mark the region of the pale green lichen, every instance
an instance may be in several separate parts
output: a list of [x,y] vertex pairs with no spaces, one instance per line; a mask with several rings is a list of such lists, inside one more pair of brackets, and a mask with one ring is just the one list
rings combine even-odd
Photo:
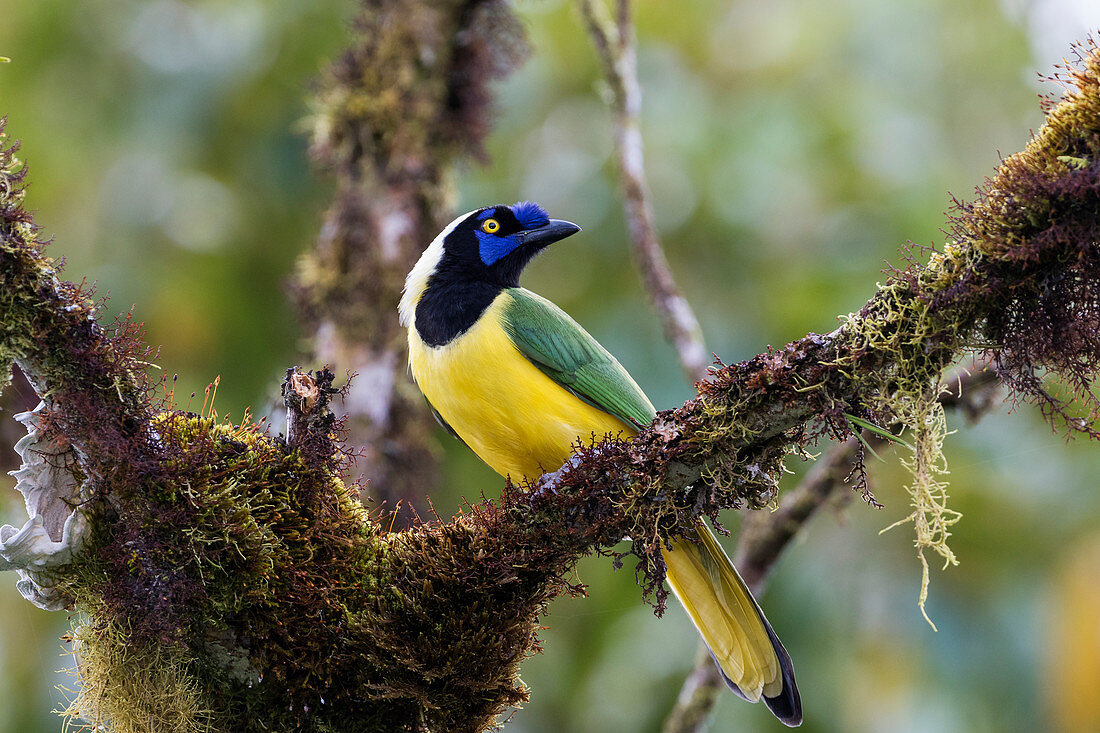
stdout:
[[911,453],[901,461],[912,477],[905,490],[910,494],[912,513],[883,530],[884,532],[903,524],[913,523],[915,532],[915,544],[922,569],[921,587],[918,602],[921,612],[932,628],[936,628],[925,608],[930,580],[926,550],[933,551],[944,560],[943,568],[959,563],[948,543],[951,528],[963,515],[948,507],[948,483],[940,478],[948,474],[946,459],[943,453],[943,444],[948,432],[944,410],[937,393],[928,390],[916,401],[906,399],[893,401],[890,406],[900,422],[911,428],[913,436]]
[[64,730],[69,731],[110,731],[114,733],[209,733],[215,730],[216,714],[209,708],[209,697],[196,675],[185,648],[175,644],[133,646],[128,630],[119,625],[119,621],[113,620],[99,623],[86,623],[76,627],[70,637],[75,666],[72,670],[80,680],[80,689],[60,714],[65,718]]
[[957,355],[970,345],[979,323],[971,309],[936,309],[931,296],[957,284],[963,275],[973,270],[985,256],[974,247],[951,243],[941,252],[934,252],[912,281],[897,280],[881,286],[873,303],[873,318],[866,311],[846,317],[844,338],[853,348],[853,356],[869,351],[884,356],[890,365],[886,370],[863,372],[840,366],[858,385],[866,407],[883,419],[911,432],[909,455],[901,460],[911,478],[905,488],[910,498],[911,513],[882,531],[911,522],[915,533],[914,542],[922,571],[918,604],[924,617],[935,628],[925,609],[930,579],[926,550],[944,559],[944,568],[958,562],[949,545],[950,529],[962,516],[948,505],[948,484],[942,479],[948,472],[942,444],[948,434],[943,406],[939,401],[943,373]]

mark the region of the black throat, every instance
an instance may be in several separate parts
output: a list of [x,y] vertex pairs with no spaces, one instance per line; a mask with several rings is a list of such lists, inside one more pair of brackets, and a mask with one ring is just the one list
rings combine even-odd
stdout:
[[447,278],[435,274],[430,278],[427,286],[417,305],[415,312],[415,327],[421,339],[430,346],[436,347],[445,345],[468,330],[479,318],[503,289],[502,285],[485,281]]

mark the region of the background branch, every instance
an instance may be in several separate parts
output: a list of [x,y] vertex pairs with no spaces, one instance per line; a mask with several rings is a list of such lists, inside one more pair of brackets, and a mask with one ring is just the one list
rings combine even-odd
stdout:
[[666,338],[674,347],[682,369],[689,382],[704,378],[711,357],[705,346],[701,328],[689,303],[681,294],[659,240],[649,186],[646,178],[640,122],[641,90],[637,74],[637,63],[630,0],[617,0],[616,21],[612,24],[602,0],[579,0],[579,7],[595,47],[602,71],[610,91],[609,102],[613,115],[614,139],[622,189],[624,214],[627,222],[633,260],[641,276],[643,285],[660,320]]
[[[628,225],[632,256],[646,291],[662,325],[665,338],[674,348],[683,373],[690,384],[705,377],[709,359],[701,328],[687,299],[680,294],[658,237],[650,190],[645,170],[640,122],[641,88],[637,75],[637,62],[630,0],[617,0],[615,25],[606,17],[603,0],[579,0],[579,5],[609,90],[608,101],[612,111],[615,146],[623,198],[623,209]],[[700,642],[692,670],[685,681],[683,690],[665,726],[666,731],[689,730],[693,720],[705,721],[717,697],[721,677],[705,646]]]
[[355,20],[353,44],[326,70],[314,102],[312,156],[317,165],[335,179],[336,189],[314,249],[300,260],[293,290],[303,319],[312,334],[309,362],[357,372],[343,403],[350,441],[360,449],[359,467],[370,480],[369,493],[390,511],[399,511],[394,526],[406,526],[430,489],[437,485],[440,451],[435,439],[435,424],[407,373],[406,339],[395,310],[406,275],[425,247],[453,215],[454,194],[447,178],[458,161],[483,158],[482,142],[490,127],[490,83],[506,75],[526,54],[523,30],[505,2],[498,0],[455,0],[432,7],[406,0],[363,3]]

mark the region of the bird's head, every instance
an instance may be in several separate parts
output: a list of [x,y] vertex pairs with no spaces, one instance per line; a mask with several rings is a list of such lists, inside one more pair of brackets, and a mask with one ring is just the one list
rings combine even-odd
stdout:
[[482,208],[459,216],[446,227],[427,248],[407,278],[401,309],[403,320],[407,320],[430,280],[489,284],[500,287],[515,287],[524,268],[531,259],[548,245],[580,231],[580,227],[568,221],[552,219],[542,207],[532,202],[520,202],[513,205],[499,205]]
[[533,257],[548,245],[580,231],[580,227],[568,221],[551,219],[542,207],[532,202],[520,202],[512,206],[500,205],[483,208],[460,217],[457,224],[442,234],[442,255],[437,268],[437,272],[447,269],[460,277],[491,282],[506,287],[516,287],[521,271]]

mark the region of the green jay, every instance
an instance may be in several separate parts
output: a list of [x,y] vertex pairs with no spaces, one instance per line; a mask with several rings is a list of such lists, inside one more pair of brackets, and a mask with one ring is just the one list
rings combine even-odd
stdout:
[[[519,286],[519,277],[526,264],[544,248],[581,230],[574,223],[550,218],[542,206],[529,202],[481,208],[456,218],[432,241],[407,277],[399,309],[402,325],[408,329],[409,363],[413,376],[439,422],[500,475],[532,480],[565,464],[578,441],[611,434],[632,436],[656,417],[653,405],[622,365],[574,320],[550,301]],[[690,616],[731,689],[749,702],[763,701],[782,723],[797,727],[803,717],[791,659],[744,582],[705,523],[700,518],[693,539],[677,538],[663,551],[669,585]]]

